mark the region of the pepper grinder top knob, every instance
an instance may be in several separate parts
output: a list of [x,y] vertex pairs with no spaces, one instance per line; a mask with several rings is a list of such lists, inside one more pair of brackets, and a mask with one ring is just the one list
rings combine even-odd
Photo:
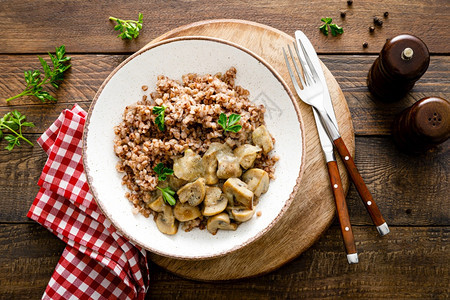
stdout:
[[404,49],[401,56],[403,60],[408,60],[412,58],[413,56],[413,49],[412,49],[408,47]]
[[424,42],[415,36],[405,34],[397,36],[386,42],[380,54],[381,63],[386,75],[392,78],[392,80],[411,81],[416,81],[425,73],[429,65],[430,57],[428,49]]

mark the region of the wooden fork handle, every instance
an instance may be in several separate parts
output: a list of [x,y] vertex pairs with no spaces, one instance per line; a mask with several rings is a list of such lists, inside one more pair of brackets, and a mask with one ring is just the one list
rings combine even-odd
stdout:
[[339,220],[344,243],[347,254],[347,258],[349,263],[358,263],[357,252],[351,225],[347,206],[340,176],[338,168],[336,161],[331,161],[327,163],[328,171],[336,205],[336,208]]
[[339,139],[334,140],[334,145],[335,145],[354,184],[369,214],[373,222],[377,227],[377,229],[382,236],[389,233],[389,229],[378,207],[366,185],[363,180],[356,166],[354,161],[341,137],[337,138]]

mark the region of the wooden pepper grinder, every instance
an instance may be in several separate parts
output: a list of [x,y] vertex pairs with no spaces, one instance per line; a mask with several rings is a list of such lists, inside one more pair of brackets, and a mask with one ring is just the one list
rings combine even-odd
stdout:
[[407,94],[413,87],[415,83],[426,71],[429,65],[430,57],[428,49],[422,40],[414,36],[403,34],[395,37],[387,41],[382,50],[369,71],[368,78],[368,86],[370,91],[379,99],[386,102],[392,102],[398,100]]
[[450,103],[445,99],[437,97],[428,97],[420,100],[410,107],[406,109],[395,118],[393,125],[393,136],[396,143],[404,152],[417,153],[425,151],[437,145],[446,141],[450,136]]

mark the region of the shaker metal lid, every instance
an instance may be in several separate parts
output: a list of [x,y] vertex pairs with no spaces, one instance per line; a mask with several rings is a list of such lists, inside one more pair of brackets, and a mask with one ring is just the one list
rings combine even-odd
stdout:
[[387,75],[393,78],[391,79],[403,80],[417,80],[423,75],[429,66],[430,58],[429,52],[427,47],[423,41],[417,37],[410,35],[404,34],[395,37],[387,41],[380,54],[382,66]]

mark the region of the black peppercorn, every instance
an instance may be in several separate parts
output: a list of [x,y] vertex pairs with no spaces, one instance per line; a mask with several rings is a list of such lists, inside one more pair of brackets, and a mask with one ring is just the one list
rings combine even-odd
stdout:
[[369,29],[369,30],[371,33],[375,31],[375,27],[374,26],[370,26]]
[[346,17],[346,13],[347,12],[344,11],[340,12],[340,14],[341,18],[345,18]]
[[347,3],[350,7],[353,3],[353,1],[352,0],[348,0]]
[[387,18],[389,14],[390,13],[386,11],[385,13],[384,11],[384,17]]
[[363,45],[364,48],[367,48],[368,46],[368,42],[364,42]]
[[373,20],[374,20],[374,24],[380,26],[384,25],[383,24],[383,22],[379,17],[375,16]]

